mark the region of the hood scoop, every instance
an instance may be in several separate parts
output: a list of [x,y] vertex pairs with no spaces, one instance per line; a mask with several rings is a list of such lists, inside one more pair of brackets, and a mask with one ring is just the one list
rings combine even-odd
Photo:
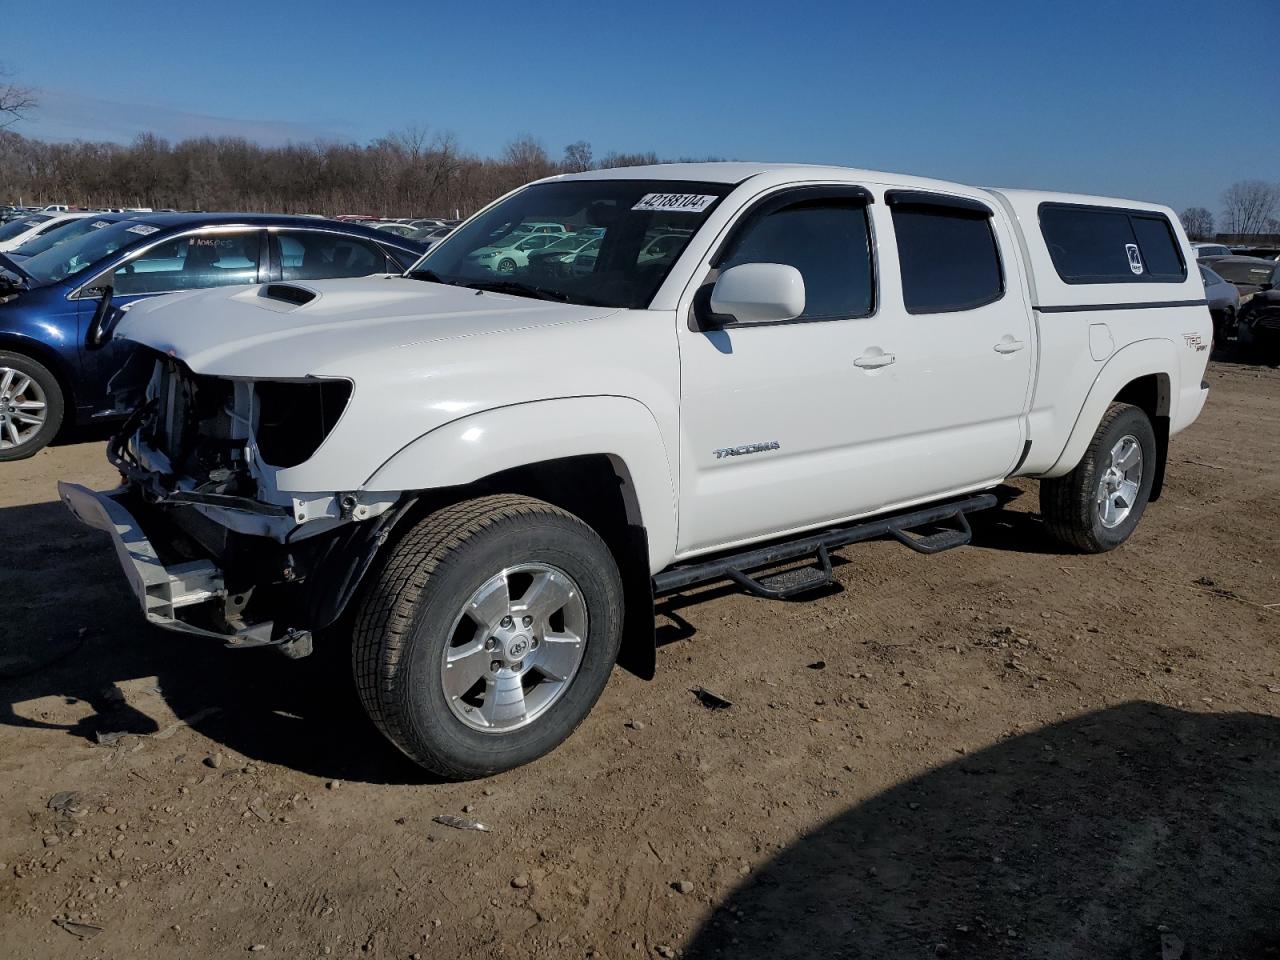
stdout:
[[297,307],[303,306],[313,301],[317,295],[314,291],[302,287],[284,283],[270,283],[265,286],[260,295],[267,299],[271,299],[291,304]]

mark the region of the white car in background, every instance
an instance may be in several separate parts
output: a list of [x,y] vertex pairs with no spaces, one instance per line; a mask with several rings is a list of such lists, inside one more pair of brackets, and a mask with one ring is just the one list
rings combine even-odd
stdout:
[[415,232],[416,228],[406,223],[397,221],[386,221],[375,223],[367,224],[375,229],[388,232],[401,237],[407,237]]
[[1195,242],[1191,244],[1193,252],[1197,259],[1220,256],[1229,256],[1233,254],[1230,248],[1222,244],[1205,242]]
[[49,214],[40,213],[35,214],[12,221],[0,228],[0,253],[16,250],[29,240],[42,236],[71,222],[92,215],[88,212]]
[[537,232],[517,232],[508,235],[501,240],[473,251],[467,256],[467,260],[494,273],[507,275],[512,274],[519,268],[528,266],[529,254],[542,249],[562,239],[564,234]]

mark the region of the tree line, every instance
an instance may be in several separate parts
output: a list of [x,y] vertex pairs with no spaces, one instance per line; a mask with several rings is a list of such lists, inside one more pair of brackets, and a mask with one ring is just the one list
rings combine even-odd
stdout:
[[237,137],[201,137],[172,142],[153,134],[141,134],[130,145],[107,142],[46,142],[0,128],[0,202],[32,204],[63,203],[85,207],[149,207],[155,209],[265,211],[333,215],[346,213],[393,217],[468,215],[492,199],[531,180],[557,173],[658,162],[656,153],[609,153],[598,160],[585,140],[569,144],[557,159],[533,136],[521,136],[510,142],[497,157],[483,157],[462,149],[453,136],[412,127],[365,144],[323,141],[265,146]]
[[1210,210],[1197,206],[1188,208],[1180,215],[1183,225],[1191,240],[1212,240],[1220,234],[1242,240],[1280,236],[1280,184],[1259,180],[1248,180],[1235,183],[1224,192],[1222,218],[1219,231],[1215,232],[1215,218]]

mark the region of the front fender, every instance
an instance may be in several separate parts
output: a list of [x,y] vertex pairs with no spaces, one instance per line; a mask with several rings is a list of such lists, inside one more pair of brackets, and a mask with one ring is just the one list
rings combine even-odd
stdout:
[[614,396],[592,396],[536,401],[492,409],[455,420],[418,437],[387,460],[366,481],[363,488],[373,491],[407,491],[469,484],[505,470],[567,457],[605,454],[612,458],[625,485],[623,495],[640,516],[636,519],[646,530],[652,574],[666,566],[675,554],[677,503],[671,465],[657,424],[650,410],[636,399]]
[[1061,454],[1050,469],[1042,473],[1041,477],[1059,477],[1071,472],[1080,462],[1108,407],[1127,384],[1143,376],[1157,375],[1163,378],[1169,388],[1162,391],[1162,397],[1168,397],[1170,417],[1176,420],[1179,397],[1178,383],[1168,384],[1169,379],[1178,377],[1179,360],[1174,343],[1168,339],[1154,338],[1130,343],[1112,355],[1096,376]]

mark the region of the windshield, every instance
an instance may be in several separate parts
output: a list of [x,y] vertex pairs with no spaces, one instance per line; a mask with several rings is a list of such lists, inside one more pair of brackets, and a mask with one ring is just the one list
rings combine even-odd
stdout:
[[1272,276],[1277,264],[1267,261],[1216,261],[1213,266],[1214,271],[1223,278],[1233,283],[1259,285],[1272,281]]
[[114,225],[115,220],[106,220],[96,217],[87,217],[68,221],[44,233],[25,242],[15,249],[13,253],[28,257],[42,253],[60,244],[100,229]]
[[50,215],[40,214],[28,215],[0,226],[0,242],[11,240],[45,221],[51,219]]
[[[531,185],[464,224],[415,264],[407,275],[417,278],[581,304],[644,309],[691,238],[732,185],[688,181],[574,180]],[[599,252],[589,259],[529,255],[536,251],[577,249],[594,239],[599,240]],[[673,242],[659,253],[648,247],[657,234],[673,235]]]
[[31,278],[31,286],[44,286],[77,275],[107,257],[144,240],[158,232],[160,228],[133,220],[123,220],[86,233],[51,248],[22,262],[21,267]]

